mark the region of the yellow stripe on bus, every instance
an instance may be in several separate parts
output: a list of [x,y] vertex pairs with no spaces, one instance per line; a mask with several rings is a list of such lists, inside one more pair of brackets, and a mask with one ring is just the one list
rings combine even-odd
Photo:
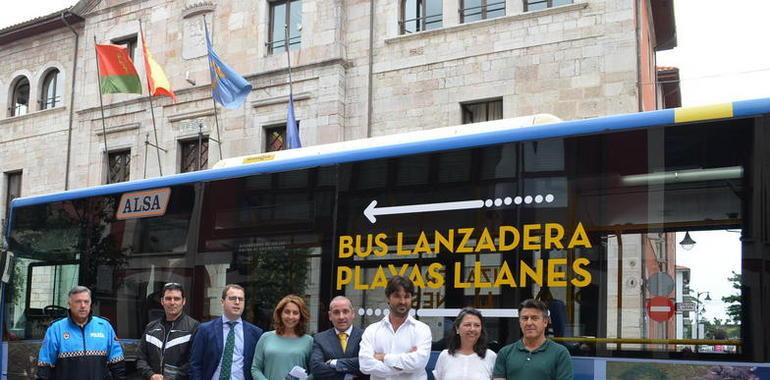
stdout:
[[251,156],[245,157],[242,161],[243,164],[247,164],[260,162],[269,161],[273,160],[275,158],[275,154],[260,154],[262,155]]
[[724,104],[719,104],[703,106],[681,108],[675,109],[675,123],[698,121],[713,119],[726,118],[733,117],[733,103],[722,103]]

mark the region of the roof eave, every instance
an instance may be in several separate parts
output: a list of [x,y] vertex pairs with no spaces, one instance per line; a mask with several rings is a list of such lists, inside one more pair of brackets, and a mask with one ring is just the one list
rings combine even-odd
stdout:
[[675,17],[674,10],[674,0],[650,0],[654,27],[654,34],[656,39],[655,50],[658,51],[670,50],[677,46],[677,38]]
[[62,13],[66,21],[70,24],[81,23],[84,19],[80,16],[72,12],[70,7],[60,11],[1,29],[0,30],[0,45],[4,45],[13,42],[45,33],[66,26],[62,21]]

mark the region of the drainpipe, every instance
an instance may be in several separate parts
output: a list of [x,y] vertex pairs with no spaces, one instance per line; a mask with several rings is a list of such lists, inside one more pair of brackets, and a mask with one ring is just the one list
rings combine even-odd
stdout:
[[639,112],[644,111],[643,107],[644,85],[642,82],[642,75],[641,71],[642,67],[642,59],[641,54],[642,50],[640,33],[641,32],[640,8],[639,4],[641,0],[633,0],[633,6],[635,25],[635,34],[637,50],[637,68],[636,66],[637,74],[637,87],[638,109]]
[[69,178],[71,161],[71,157],[72,136],[74,116],[74,102],[75,88],[76,80],[75,82],[78,57],[78,51],[79,35],[71,25],[66,20],[65,14],[70,12],[66,10],[61,13],[61,20],[71,31],[75,37],[73,65],[71,79],[71,88],[68,127],[65,172],[65,181],[64,190],[69,190]]
[[367,105],[367,121],[366,138],[371,137],[372,131],[372,114],[373,106],[372,102],[373,86],[373,53],[374,41],[373,43],[374,35],[374,15],[375,7],[374,0],[370,0],[370,14],[369,37],[368,66],[368,82]]

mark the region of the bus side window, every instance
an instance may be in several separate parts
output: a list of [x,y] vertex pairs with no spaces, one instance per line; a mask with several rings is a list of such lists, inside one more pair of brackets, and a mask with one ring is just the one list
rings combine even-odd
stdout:
[[36,263],[29,265],[27,279],[29,291],[27,295],[25,314],[27,321],[25,328],[25,337],[30,338],[43,338],[46,328],[54,321],[67,316],[68,307],[68,291],[77,284],[78,274],[78,264],[58,264]]

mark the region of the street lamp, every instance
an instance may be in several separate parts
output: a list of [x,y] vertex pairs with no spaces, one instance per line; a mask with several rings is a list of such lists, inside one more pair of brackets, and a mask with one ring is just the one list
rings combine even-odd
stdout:
[[[706,310],[704,305],[702,304],[706,301],[712,301],[709,290],[704,292],[696,292],[696,300],[695,317],[696,323],[695,327],[696,331],[695,337],[697,342],[700,338],[700,323],[702,314],[704,314]],[[695,351],[698,352],[699,350],[699,344],[696,342]],[[700,297],[705,294],[705,298],[701,301]],[[705,330],[704,332],[704,339],[705,337]]]
[[686,231],[686,233],[684,237],[679,243],[680,245],[683,249],[688,251],[692,249],[696,243],[691,237],[689,234],[689,231]]

